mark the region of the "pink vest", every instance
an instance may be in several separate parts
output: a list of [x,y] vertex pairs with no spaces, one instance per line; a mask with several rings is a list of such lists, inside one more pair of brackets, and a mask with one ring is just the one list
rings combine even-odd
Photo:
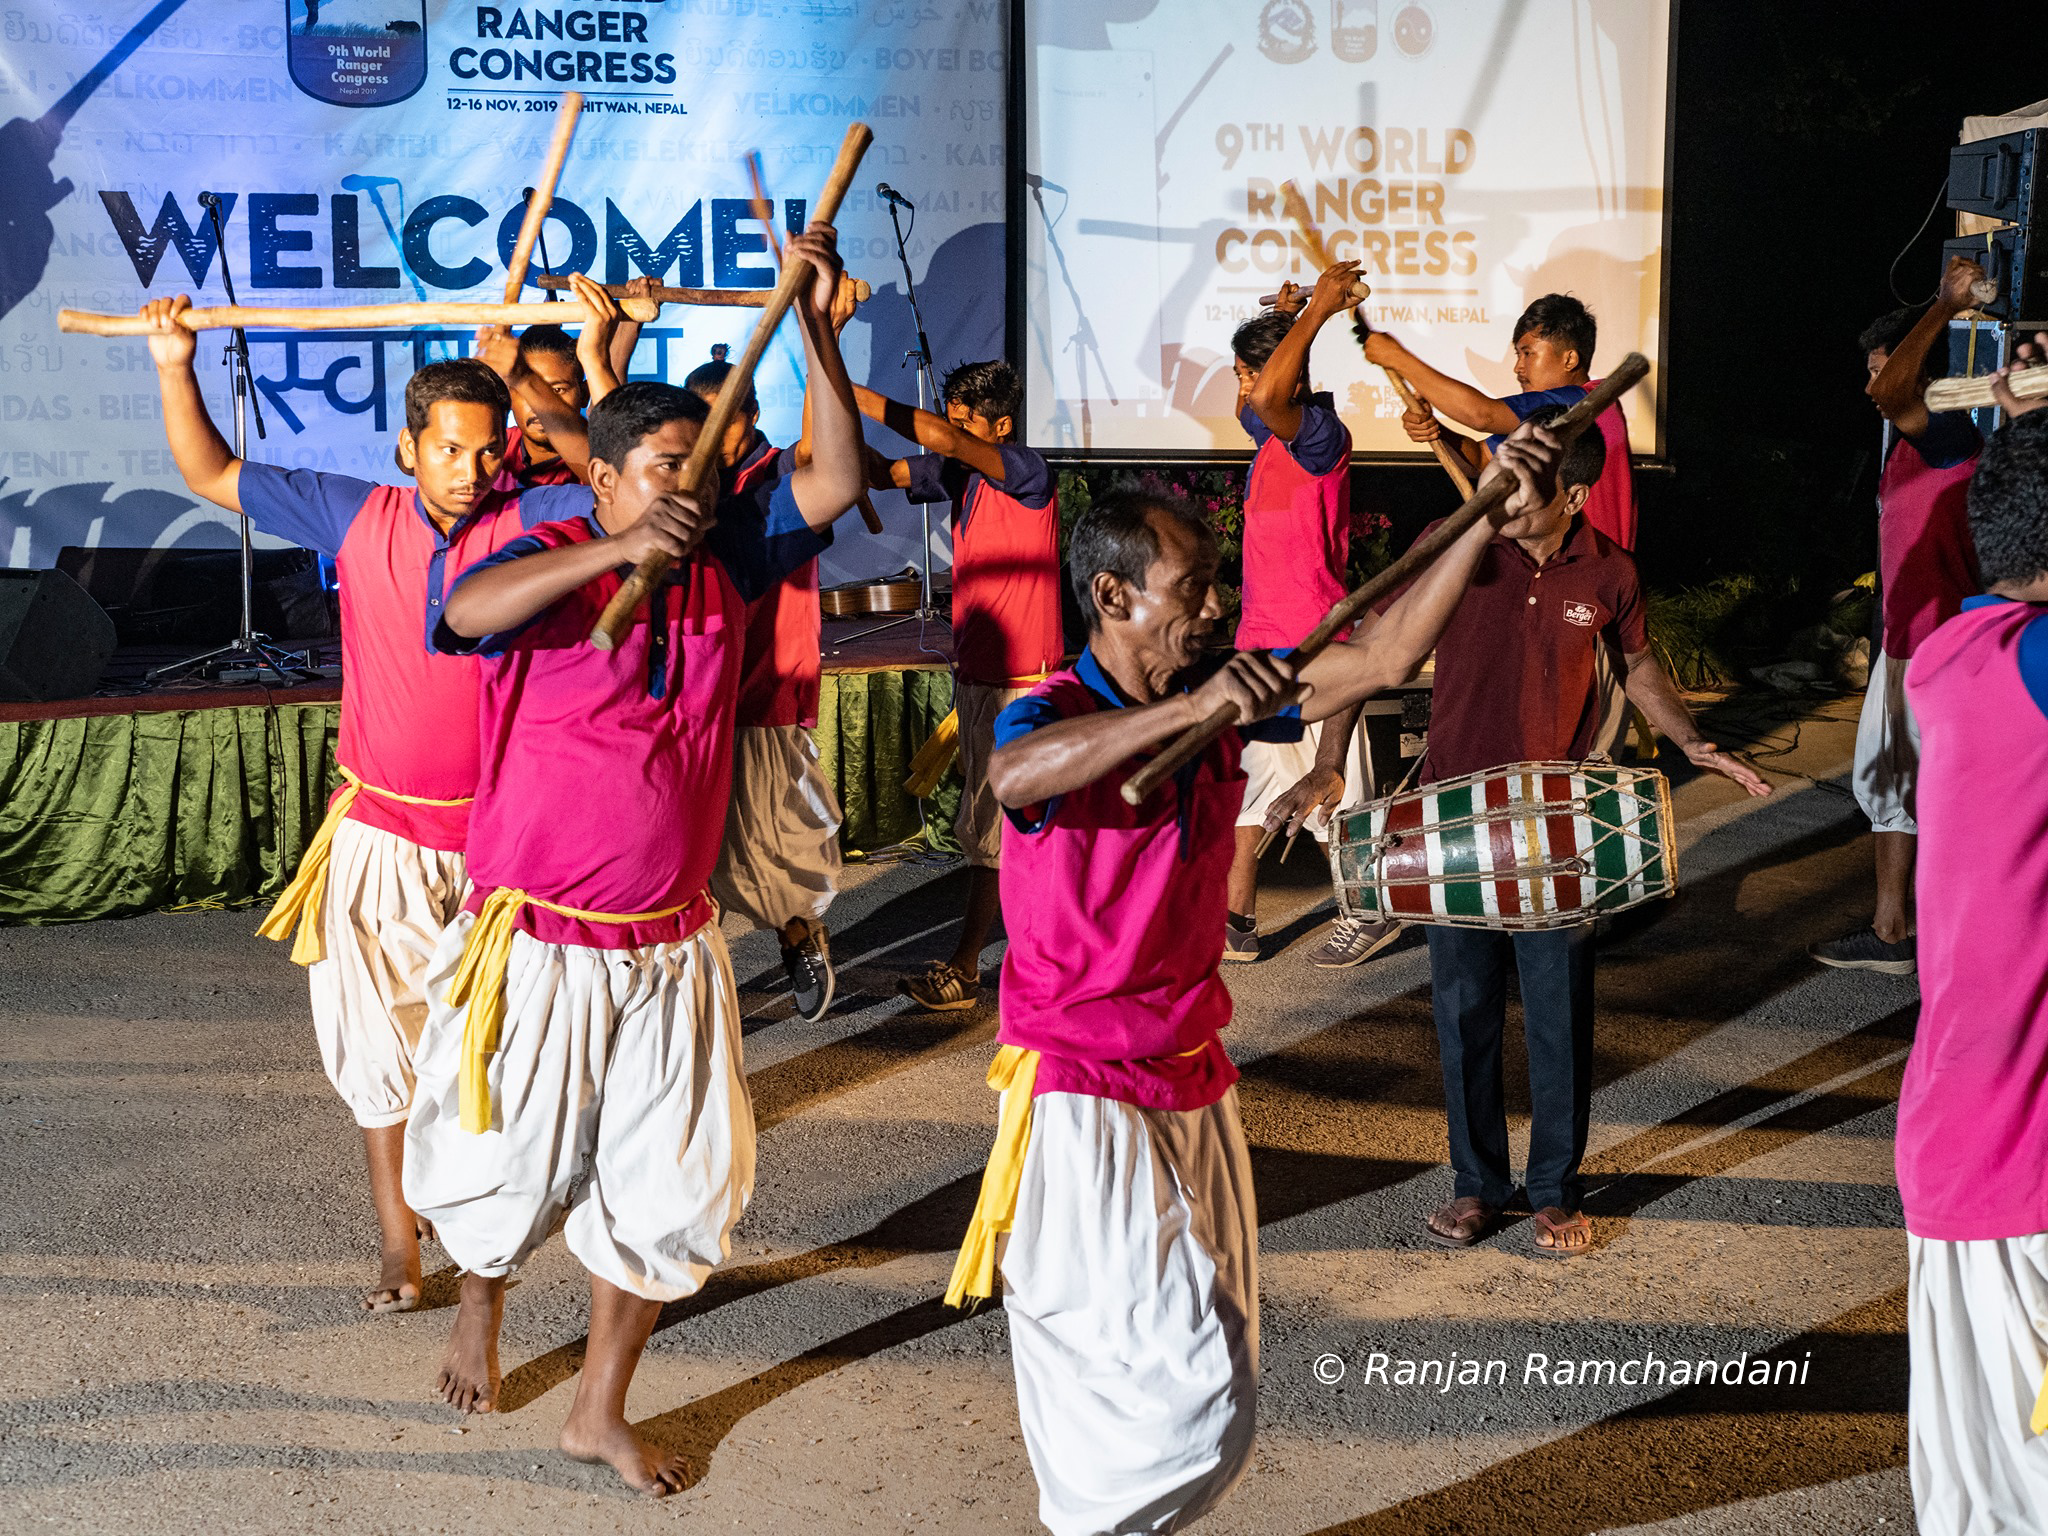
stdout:
[[1274,434],[1257,451],[1250,474],[1244,511],[1242,611],[1235,642],[1240,649],[1285,647],[1299,643],[1346,593],[1351,482],[1349,435],[1336,468],[1314,477],[1298,466],[1284,441]]
[[[1226,883],[1246,781],[1234,730],[1198,761],[1191,783],[1159,789],[1138,809],[1125,805],[1118,788],[1141,758],[1056,801],[1039,831],[1005,830],[1000,880],[1009,943],[1001,975],[999,1041],[1042,1052],[1036,1091],[1085,1093],[1159,1109],[1192,1110],[1219,1100],[1237,1077],[1217,1034],[1231,1019],[1232,999],[1218,973],[1224,932]],[[1071,718],[1104,707],[1071,668],[1054,674],[1033,690]]]
[[1918,958],[1922,1008],[1900,1095],[1895,1151],[1907,1229],[1920,1237],[1951,1241],[2001,1239],[2048,1231],[2048,943],[2048,720],[2023,684],[2017,652],[2021,632],[2044,608],[2024,603],[1997,603],[1967,612],[1936,629],[1918,648],[1907,675],[1907,695],[1922,734],[1917,799]]
[[1902,439],[1890,454],[1881,476],[1879,540],[1883,614],[1883,648],[1886,654],[1904,660],[1940,625],[1958,613],[1963,599],[1981,590],[1967,518],[1967,489],[1979,457],[1975,454],[1956,466],[1931,468],[1911,439]]
[[[1633,551],[1637,536],[1638,514],[1633,481],[1627,421],[1619,401],[1596,420],[1605,442],[1606,451],[1601,476],[1590,489],[1583,514],[1587,522],[1625,550]],[[1588,380],[1589,390],[1601,381]]]
[[[477,794],[480,758],[476,725],[479,671],[476,659],[435,653],[426,642],[431,597],[444,600],[462,572],[522,534],[517,495],[487,503],[437,559],[435,535],[421,515],[412,486],[375,486],[341,542],[338,553],[344,694],[335,756],[340,764],[374,787],[427,800],[464,800]],[[367,791],[355,799],[348,817],[430,848],[459,852],[465,848],[471,807],[412,805]]]

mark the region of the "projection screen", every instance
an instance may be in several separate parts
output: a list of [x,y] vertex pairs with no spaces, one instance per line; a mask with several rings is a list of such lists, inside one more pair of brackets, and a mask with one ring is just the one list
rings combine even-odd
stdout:
[[[1582,298],[1600,325],[1593,376],[1631,350],[1661,356],[1672,0],[1098,0],[1021,0],[1022,144],[1012,192],[1023,223],[1019,303],[1029,442],[1053,454],[1197,456],[1249,448],[1238,422],[1229,335],[1284,280],[1312,282],[1314,271],[1276,189],[1294,178],[1335,258],[1360,258],[1374,291],[1365,312],[1432,365],[1500,397],[1516,393],[1510,337],[1527,302],[1554,290]],[[1385,375],[1366,364],[1344,318],[1329,324],[1312,353],[1311,383],[1332,393],[1361,456],[1414,455]],[[1655,368],[1627,403],[1634,451],[1662,453]]]

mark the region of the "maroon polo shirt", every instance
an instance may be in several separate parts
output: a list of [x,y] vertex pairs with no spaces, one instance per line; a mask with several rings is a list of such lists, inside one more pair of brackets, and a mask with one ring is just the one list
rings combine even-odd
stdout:
[[1493,538],[1437,646],[1431,724],[1421,782],[1455,778],[1519,761],[1584,759],[1591,754],[1603,709],[1594,684],[1597,647],[1606,642],[1629,656],[1647,648],[1644,604],[1633,558],[1577,515],[1564,543],[1540,568],[1520,546],[1507,538]]

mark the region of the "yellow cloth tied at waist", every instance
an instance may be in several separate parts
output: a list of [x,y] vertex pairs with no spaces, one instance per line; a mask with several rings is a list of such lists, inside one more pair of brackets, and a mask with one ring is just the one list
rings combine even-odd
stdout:
[[402,804],[443,807],[471,805],[473,797],[439,799],[411,796],[368,784],[344,766],[339,770],[347,784],[332,802],[325,817],[303,854],[297,871],[257,930],[260,936],[280,941],[296,928],[290,959],[300,966],[309,966],[325,958],[322,924],[333,834],[363,790]]
[[[959,741],[959,718],[956,706],[938,725],[913,758],[904,782],[904,790],[914,798],[922,799],[931,796],[952,765],[957,754]],[[1007,688],[1030,687],[1050,676],[1051,672],[1041,672],[1030,676],[1010,679],[1003,685]]]
[[2030,1418],[2030,1429],[2033,1434],[2040,1435],[2048,1432],[2048,1375],[2045,1375]]
[[[999,1048],[986,1078],[989,1087],[1004,1094],[996,1135],[975,1207],[943,1300],[951,1307],[968,1307],[993,1295],[997,1237],[1012,1230],[1022,1179],[1023,1164],[1031,1136],[1035,1081],[1042,1053],[1007,1044]],[[1209,1049],[1207,1042],[1176,1056],[1195,1056]]]
[[996,1135],[975,1207],[944,1298],[946,1304],[957,1308],[971,1305],[969,1298],[987,1299],[993,1294],[996,1238],[1012,1229],[1020,1187],[1023,1163],[1030,1136],[1034,1089],[1041,1053],[1006,1044],[999,1048],[986,1078],[989,1087],[1004,1094]]
[[498,1050],[505,1010],[504,989],[516,919],[522,907],[532,905],[567,918],[594,923],[618,925],[655,921],[682,913],[702,898],[702,893],[680,904],[657,910],[626,914],[611,914],[558,905],[515,888],[499,887],[487,897],[466,939],[446,998],[451,1005],[469,1005],[464,1027],[459,1080],[460,1123],[464,1131],[479,1135],[491,1129],[492,1107],[487,1072],[490,1059]]

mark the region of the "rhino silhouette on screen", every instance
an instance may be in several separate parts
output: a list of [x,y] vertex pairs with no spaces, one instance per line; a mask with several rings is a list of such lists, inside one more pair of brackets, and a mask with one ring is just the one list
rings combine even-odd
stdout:
[[159,26],[181,7],[185,0],[160,0],[106,55],[38,119],[16,118],[0,127],[0,316],[6,315],[42,281],[56,233],[47,213],[74,190],[71,181],[54,177],[52,165],[67,124],[88,99]]

